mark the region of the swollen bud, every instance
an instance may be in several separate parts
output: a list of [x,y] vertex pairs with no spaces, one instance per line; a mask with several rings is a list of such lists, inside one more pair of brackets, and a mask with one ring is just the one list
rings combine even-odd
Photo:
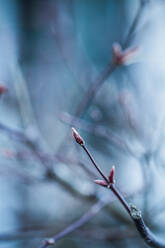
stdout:
[[115,173],[115,166],[112,166],[112,168],[109,175],[109,181],[111,184],[115,183],[114,177]]
[[75,129],[76,128],[72,128],[72,132],[73,136],[78,144],[83,145],[84,144],[84,140],[83,139]]
[[101,186],[106,187],[108,186],[108,183],[106,181],[102,180],[94,180],[94,184],[95,183]]

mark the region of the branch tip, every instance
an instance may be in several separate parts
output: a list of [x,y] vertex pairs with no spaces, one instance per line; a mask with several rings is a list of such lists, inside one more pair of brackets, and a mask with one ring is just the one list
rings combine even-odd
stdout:
[[72,134],[78,144],[83,145],[84,145],[84,140],[83,139],[76,130],[76,129],[72,127]]

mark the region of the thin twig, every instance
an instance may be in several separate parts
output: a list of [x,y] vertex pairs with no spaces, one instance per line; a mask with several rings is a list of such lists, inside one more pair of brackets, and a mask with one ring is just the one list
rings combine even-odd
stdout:
[[[81,136],[79,135],[77,131],[74,137],[77,143],[81,145],[81,146],[86,152],[88,156],[92,163],[103,178],[106,181],[97,180],[96,183],[111,190],[120,202],[124,208],[128,213],[135,224],[136,228],[140,235],[146,243],[148,245],[151,247],[156,248],[165,248],[165,243],[162,242],[157,239],[159,238],[155,237],[155,236],[146,225],[141,214],[141,211],[137,209],[133,204],[129,205],[126,200],[123,196],[121,192],[117,189],[115,185],[114,174],[114,168],[111,170],[110,175],[107,182],[107,178],[104,173],[100,170],[98,166],[92,157],[88,149],[86,148],[85,143]],[[82,143],[78,142],[81,137],[81,142]],[[85,150],[84,148],[85,146]]]
[[140,4],[137,12],[131,25],[128,31],[128,33],[124,42],[123,43],[123,48],[126,48],[131,40],[131,38],[135,32],[138,25],[139,24],[139,20],[141,20],[141,17],[145,8],[144,8],[148,1],[149,0],[140,0]]
[[82,146],[82,147],[85,151],[90,159],[97,170],[106,182],[109,183],[109,180],[108,179],[104,174],[100,168],[96,163],[92,156],[89,152],[86,146],[85,145],[84,143]]

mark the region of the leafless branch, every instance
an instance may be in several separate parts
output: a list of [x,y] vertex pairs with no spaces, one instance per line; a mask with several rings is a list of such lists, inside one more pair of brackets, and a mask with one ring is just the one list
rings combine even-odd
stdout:
[[[81,138],[84,141],[82,142],[80,144],[76,138],[78,136],[74,136],[75,139],[78,144],[84,149],[92,163],[103,179],[104,180],[100,180],[94,181],[99,185],[107,188],[110,189],[120,202],[125,210],[126,210],[135,224],[137,230],[148,246],[149,245],[150,247],[159,248],[165,248],[165,243],[162,242],[156,237],[155,236],[146,225],[141,214],[141,211],[137,209],[134,205],[131,204],[129,205],[126,200],[121,193],[117,188],[115,184],[114,175],[114,167],[110,172],[110,174],[108,178],[106,176],[96,163],[93,158],[86,146],[84,140]],[[77,131],[77,135],[79,135],[78,133]]]

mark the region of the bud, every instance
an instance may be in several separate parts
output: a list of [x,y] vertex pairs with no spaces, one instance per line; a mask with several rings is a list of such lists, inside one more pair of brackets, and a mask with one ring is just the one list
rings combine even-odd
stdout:
[[48,238],[50,239],[47,239],[48,244],[51,245],[55,244],[55,240],[52,238]]
[[122,50],[120,44],[116,43],[115,42],[112,46],[112,48],[113,60],[116,65],[118,65],[122,64]]
[[14,158],[15,155],[14,152],[10,151],[12,150],[5,149],[3,152],[4,156],[10,159],[13,158]]
[[137,47],[133,47],[129,48],[124,51],[123,52],[121,47],[118,43],[114,43],[112,47],[113,60],[116,65],[124,65],[130,63],[130,62],[134,57],[137,53],[138,49]]
[[102,180],[97,179],[99,180],[94,180],[94,184],[95,183],[101,186],[106,187],[108,186],[108,183],[106,181]]
[[72,132],[73,136],[78,144],[83,145],[84,144],[84,140],[83,139],[75,129],[76,128],[72,128]]
[[111,184],[115,183],[114,177],[115,173],[115,166],[112,166],[112,168],[109,175],[109,181]]
[[0,97],[3,93],[7,92],[8,88],[7,90],[7,87],[3,86],[5,85],[0,84]]
[[122,53],[122,49],[119,43],[115,42],[114,44],[113,42],[112,48],[112,52],[114,56],[117,56]]

